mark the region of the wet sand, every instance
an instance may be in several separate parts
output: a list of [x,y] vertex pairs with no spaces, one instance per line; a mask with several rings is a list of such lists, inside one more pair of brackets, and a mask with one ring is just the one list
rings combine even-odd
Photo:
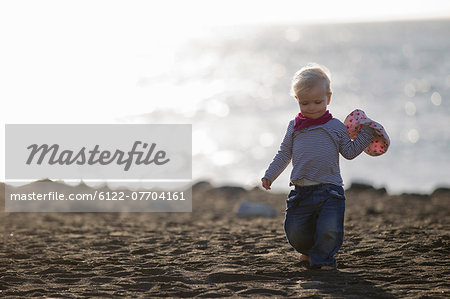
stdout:
[[[450,297],[450,224],[450,190],[441,188],[429,195],[407,194],[393,196],[367,186],[355,186],[346,192],[347,204],[344,245],[338,255],[338,271],[310,270],[301,267],[297,261],[299,256],[286,241],[283,230],[285,194],[275,194],[258,189],[248,190],[238,187],[213,187],[206,182],[193,187],[193,213],[6,213],[2,211],[0,215],[2,243],[0,254],[0,297],[119,297],[220,297],[224,296],[243,297],[288,297],[397,298]],[[268,203],[276,209],[277,215],[272,218],[260,217],[242,218],[234,214],[242,199],[250,201]]]

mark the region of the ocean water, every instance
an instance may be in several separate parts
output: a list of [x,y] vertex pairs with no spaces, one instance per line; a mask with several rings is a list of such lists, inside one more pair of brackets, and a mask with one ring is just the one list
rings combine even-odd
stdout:
[[[355,181],[370,183],[377,187],[386,187],[390,193],[413,192],[430,192],[436,187],[450,185],[450,20],[379,23],[306,25],[296,24],[216,28],[184,44],[169,58],[170,62],[164,72],[152,72],[150,61],[157,61],[158,57],[142,56],[138,62],[141,66],[137,86],[140,97],[148,104],[141,114],[125,117],[122,122],[169,123],[193,123],[193,180],[209,180],[216,184],[236,184],[252,187],[259,184],[260,178],[276,153],[290,120],[298,113],[298,105],[289,94],[290,82],[293,74],[302,66],[309,62],[319,63],[330,69],[333,95],[329,109],[334,116],[342,120],[354,109],[362,109],[371,118],[382,124],[390,135],[391,145],[387,154],[373,158],[363,153],[353,161],[341,160],[341,171],[346,186]],[[288,191],[289,175],[293,166],[289,166],[273,184],[275,190]]]

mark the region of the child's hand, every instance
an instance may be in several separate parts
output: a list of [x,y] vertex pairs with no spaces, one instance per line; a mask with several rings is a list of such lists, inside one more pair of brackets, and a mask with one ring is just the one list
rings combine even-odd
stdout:
[[262,185],[266,190],[270,190],[271,189],[270,187],[272,183],[271,181],[266,178],[262,178],[261,181],[262,181]]

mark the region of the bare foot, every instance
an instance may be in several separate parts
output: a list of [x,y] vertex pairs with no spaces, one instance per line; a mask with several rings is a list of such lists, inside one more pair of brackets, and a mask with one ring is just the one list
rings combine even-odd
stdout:
[[306,255],[302,254],[300,256],[300,262],[308,262],[309,264],[310,260],[310,257]]
[[331,265],[323,265],[325,266],[321,266],[320,269],[321,270],[336,270],[336,267]]

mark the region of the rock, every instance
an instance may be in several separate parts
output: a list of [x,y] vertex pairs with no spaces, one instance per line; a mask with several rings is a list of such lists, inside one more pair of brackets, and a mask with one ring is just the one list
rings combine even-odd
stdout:
[[207,181],[199,181],[192,185],[192,191],[194,192],[205,191],[213,188],[211,184]]
[[385,188],[384,187],[382,188],[377,189],[375,188],[371,185],[363,183],[352,183],[349,189],[347,189],[347,191],[354,192],[365,192],[369,191],[370,192],[374,192],[380,194],[386,194],[387,192]]
[[242,196],[243,194],[247,193],[247,190],[242,187],[236,186],[221,186],[223,187],[219,187],[211,189],[207,191],[209,195],[215,196],[220,195],[224,196],[228,198],[238,198]]
[[348,190],[351,191],[371,191],[376,189],[371,185],[363,183],[357,183],[353,182]]
[[5,208],[5,184],[1,182],[0,183],[0,212],[3,212]]
[[432,192],[431,197],[439,197],[445,199],[450,199],[450,188],[444,187],[439,187]]
[[266,204],[250,202],[243,200],[240,205],[236,213],[237,216],[244,217],[258,216],[269,217],[274,217],[276,214],[276,212],[270,205]]
[[424,200],[428,200],[432,198],[431,197],[429,194],[411,193],[402,193],[401,196],[408,199]]
[[383,212],[379,211],[376,209],[372,207],[368,207],[370,208],[366,208],[365,214],[368,215],[378,215],[382,213]]

